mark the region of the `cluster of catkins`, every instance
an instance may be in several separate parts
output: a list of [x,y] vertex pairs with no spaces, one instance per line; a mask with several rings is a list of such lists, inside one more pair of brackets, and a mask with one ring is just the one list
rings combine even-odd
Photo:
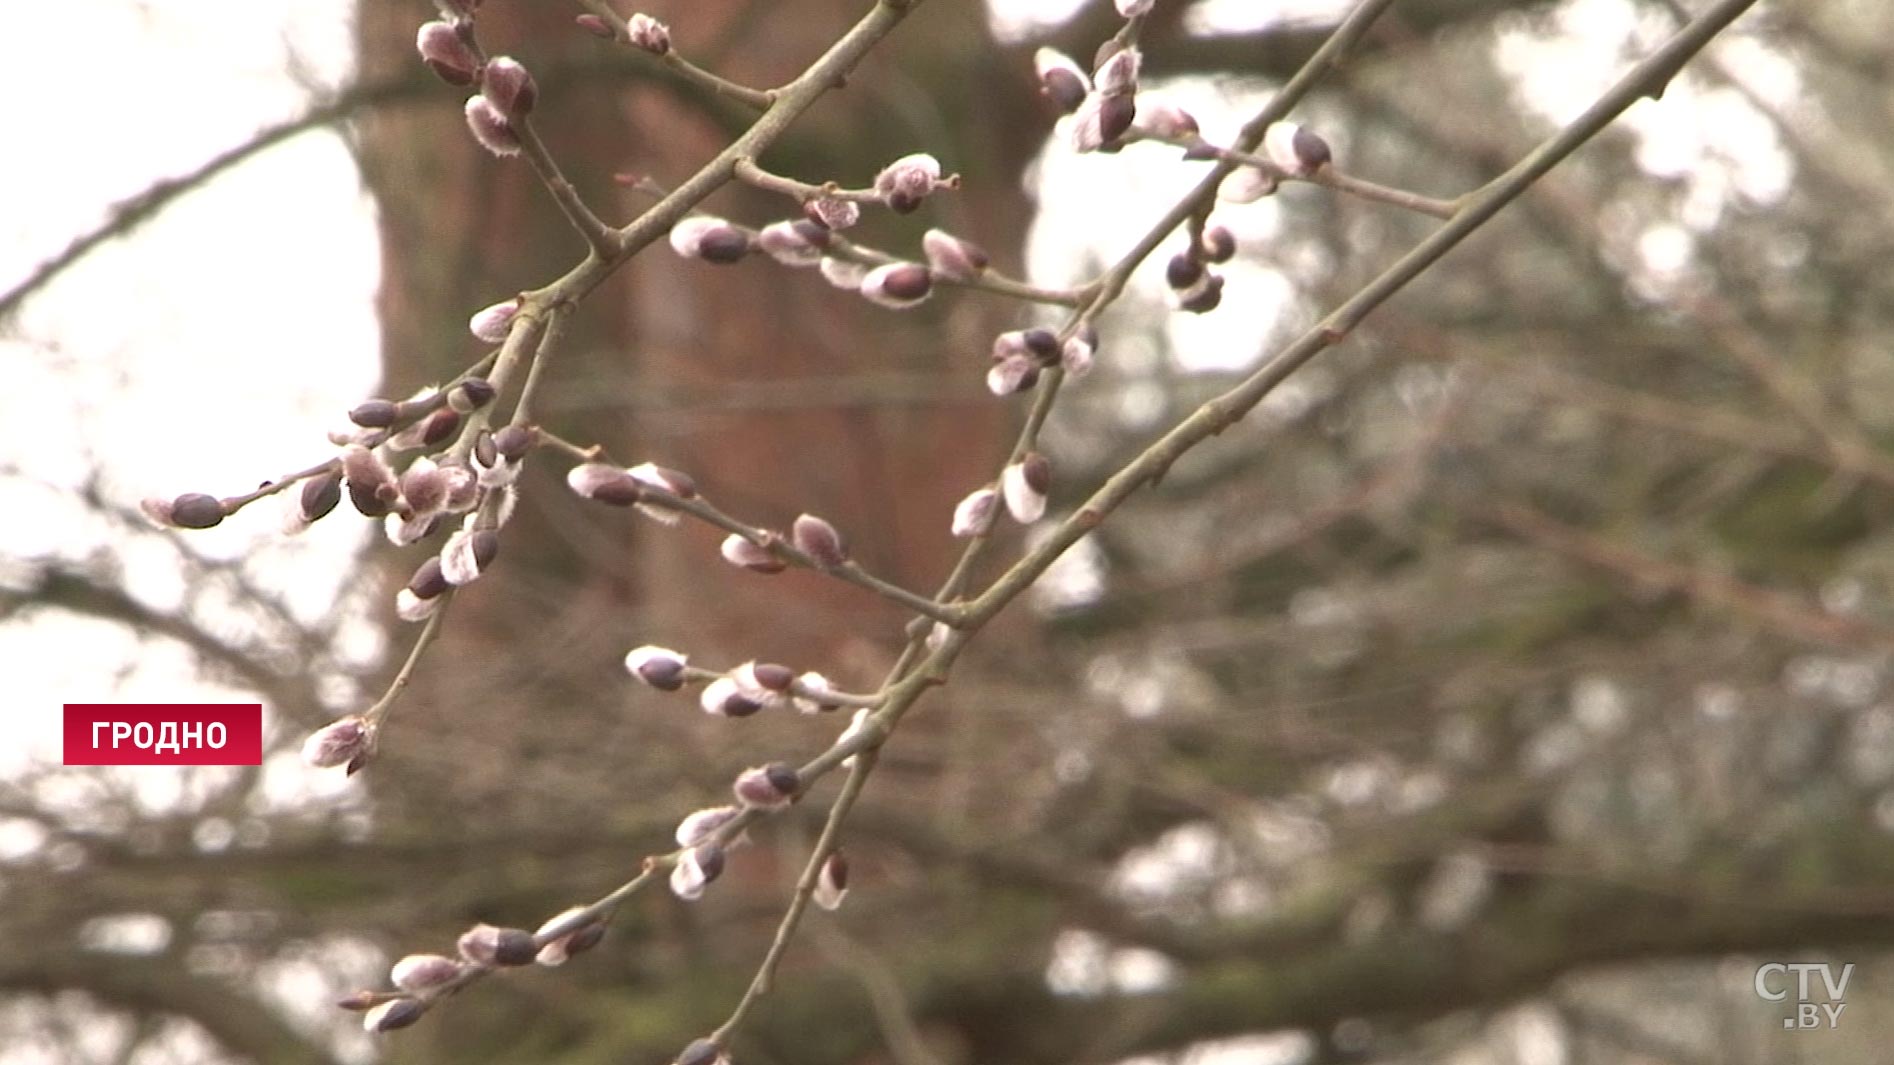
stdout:
[[[803,202],[803,218],[779,221],[755,231],[716,216],[698,215],[681,220],[671,231],[668,241],[679,256],[727,265],[758,251],[787,266],[816,266],[828,282],[896,310],[915,307],[931,296],[936,278],[962,282],[974,280],[988,268],[988,256],[979,246],[938,229],[927,231],[922,241],[927,263],[892,261],[873,265],[836,254],[839,233],[859,222],[861,214],[858,200],[820,192]],[[912,213],[935,191],[957,186],[957,177],[944,177],[939,161],[928,154],[913,154],[894,161],[879,172],[873,183],[872,198],[897,213]]]
[[[478,923],[458,937],[454,955],[422,953],[403,956],[389,970],[393,991],[359,990],[339,1000],[341,1008],[362,1012],[364,1029],[374,1034],[414,1025],[435,1003],[491,971],[533,965],[556,966],[602,942],[612,912],[606,906],[574,906],[548,919],[535,931]],[[778,764],[745,771],[732,787],[739,804],[700,809],[682,820],[674,833],[680,849],[674,860],[669,884],[678,898],[697,900],[724,869],[726,849],[746,843],[744,834],[729,832],[746,809],[775,810],[791,801],[801,786],[792,767]],[[821,865],[810,900],[826,910],[838,909],[848,893],[849,863],[843,851],[833,850]],[[722,1055],[715,1045],[699,1039],[678,1060],[714,1061]],[[716,1053],[692,1058],[704,1049],[698,1044],[706,1044]]]
[[[403,401],[371,399],[348,412],[349,426],[329,435],[341,453],[309,474],[290,498],[288,528],[299,531],[335,509],[345,495],[362,515],[381,519],[391,542],[411,545],[449,526],[453,529],[395,596],[398,617],[417,622],[438,612],[449,590],[477,579],[498,556],[498,530],[511,512],[520,465],[539,439],[532,426],[510,425],[464,437],[464,419],[496,399],[485,378],[469,376]],[[802,217],[750,229],[715,216],[694,215],[673,226],[668,243],[682,256],[725,265],[759,252],[792,267],[816,266],[828,281],[891,308],[912,308],[928,298],[938,281],[973,283],[988,270],[988,255],[978,245],[935,228],[922,237],[925,262],[900,261],[854,247],[839,235],[859,220],[862,202],[909,214],[937,190],[958,185],[931,155],[913,154],[884,167],[868,191],[847,193],[826,185],[805,198]],[[603,903],[562,912],[533,931],[479,924],[460,936],[454,953],[402,957],[391,969],[392,991],[360,991],[343,1000],[373,1033],[412,1025],[438,1000],[492,970],[523,965],[557,965],[601,941],[612,909]],[[1037,63],[1043,93],[1071,117],[1070,136],[1079,151],[1114,151],[1139,138],[1182,144],[1188,158],[1218,158],[1187,111],[1165,102],[1137,100],[1140,53],[1114,40],[1102,49],[1090,74],[1056,51],[1040,50]],[[752,661],[722,673],[693,668],[679,652],[646,645],[626,654],[626,670],[652,688],[672,692],[702,681],[698,703],[707,714],[740,719],[780,704],[811,714],[858,707],[836,745],[862,744],[872,723],[871,701],[839,693],[822,674]],[[442,17],[421,26],[416,45],[423,62],[447,83],[475,89],[464,110],[473,137],[498,156],[521,153],[523,123],[538,99],[534,79],[510,57],[481,58],[471,23],[479,0],[442,0]],[[807,784],[795,766],[774,762],[744,770],[732,782],[733,803],[695,810],[676,827],[677,851],[667,857],[670,889],[681,899],[696,900],[723,871],[728,850],[743,844],[748,821],[797,801]],[[1079,377],[1091,369],[1099,337],[1084,318],[1064,334],[1043,328],[1010,329],[994,339],[986,384],[996,396],[1028,391],[1048,369]],[[682,472],[647,463],[627,468],[592,460],[569,470],[567,485],[583,499],[637,509],[668,524],[699,500],[696,482]],[[730,534],[719,549],[726,562],[749,570],[775,574],[793,562],[831,570],[851,565],[845,538],[826,520],[804,513],[784,534],[765,529]],[[1044,516],[1052,474],[1046,456],[1028,450],[955,506],[950,529],[957,538],[988,536],[1002,508],[1021,524]],[[1282,122],[1268,131],[1263,145],[1269,165],[1240,168],[1223,197],[1243,202],[1273,191],[1279,179],[1311,175],[1329,162],[1329,146],[1311,132]],[[1235,240],[1227,228],[1211,225],[1168,262],[1166,276],[1181,309],[1202,313],[1219,304],[1223,280],[1208,268],[1234,256]],[[360,768],[373,754],[379,720],[355,713],[310,735],[302,754],[314,766]],[[144,502],[145,512],[165,526],[211,527],[256,496],[229,499],[188,493]],[[668,27],[641,13],[617,24],[588,13],[577,18],[581,28],[665,58],[672,51]],[[515,298],[482,309],[468,323],[473,336],[491,345],[507,342],[523,304]],[[848,860],[836,850],[821,865],[812,901],[834,910],[848,891]],[[718,1042],[700,1038],[676,1059],[683,1065],[715,1065],[728,1059]],[[1116,0],[1121,15],[1136,21],[1149,11],[1152,0]]]
[[[494,401],[495,389],[484,377],[468,376],[442,388],[426,389],[405,401],[370,399],[349,410],[347,426],[328,434],[341,453],[302,478],[299,490],[286,493],[285,532],[298,533],[335,510],[345,496],[361,515],[382,520],[387,538],[397,545],[413,544],[451,527],[439,550],[429,555],[395,598],[397,615],[416,622],[436,612],[448,590],[477,580],[498,557],[498,528],[510,516],[520,464],[535,442],[536,432],[521,425],[479,430],[464,455],[457,444],[465,418]],[[159,525],[197,529],[212,527],[259,495],[222,499],[203,493],[187,493],[168,499],[143,500],[143,511]],[[311,737],[303,751],[314,765],[360,767],[373,748],[373,725],[357,716],[337,721]],[[402,469],[395,468],[404,455],[418,452]]]

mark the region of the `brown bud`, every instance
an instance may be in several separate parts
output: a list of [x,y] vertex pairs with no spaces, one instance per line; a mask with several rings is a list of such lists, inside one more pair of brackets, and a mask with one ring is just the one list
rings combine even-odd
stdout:
[[727,676],[719,678],[704,688],[699,697],[700,706],[708,714],[736,718],[751,716],[763,708],[763,703],[759,697],[762,693],[749,693],[733,678]]
[[531,113],[536,102],[537,88],[534,79],[524,66],[510,57],[500,56],[488,61],[481,73],[482,95],[490,99],[510,122],[522,119]]
[[1008,510],[1017,521],[1026,524],[1036,521],[1044,514],[1051,481],[1050,462],[1039,452],[1028,452],[1021,460],[1006,467],[1001,478],[1002,496]]
[[348,416],[353,423],[364,428],[378,429],[391,427],[400,415],[400,404],[384,399],[370,399],[351,409]]
[[724,870],[726,863],[726,851],[722,845],[714,842],[708,842],[692,849],[691,856],[707,883],[716,880]]
[[1023,346],[1033,359],[1044,366],[1050,366],[1058,361],[1060,353],[1060,344],[1056,333],[1046,328],[1033,328],[1023,332],[1021,339]]
[[828,248],[833,241],[833,229],[816,218],[806,217],[789,222],[791,228],[801,239],[818,248]]
[[183,528],[202,529],[219,525],[226,513],[221,501],[215,497],[204,493],[187,493],[172,499],[170,506],[171,523]]
[[748,769],[739,775],[733,786],[733,792],[744,806],[768,809],[779,808],[788,804],[800,790],[801,782],[797,770],[786,763],[778,762],[766,766]]
[[820,869],[812,900],[824,909],[833,911],[839,908],[848,891],[848,862],[842,851],[838,849],[830,854]]
[[484,573],[498,553],[499,537],[493,529],[463,529],[449,538],[438,555],[442,574],[447,583],[458,586],[470,583]]
[[435,598],[446,592],[450,585],[443,574],[440,557],[436,555],[425,559],[411,577],[406,587],[417,599],[426,600]]
[[1005,396],[1032,389],[1036,384],[1041,372],[1039,365],[1027,354],[1013,354],[1003,358],[991,367],[986,376],[986,382],[989,389],[995,396]]
[[1188,252],[1180,252],[1169,260],[1166,270],[1166,282],[1172,289],[1181,291],[1189,288],[1203,276],[1204,266],[1199,260]]
[[741,230],[731,227],[709,231],[700,245],[700,256],[708,262],[719,264],[727,264],[737,262],[746,256],[750,249],[750,236]]
[[375,485],[351,480],[347,484],[348,493],[352,503],[361,514],[367,517],[381,517],[391,510],[391,501],[382,498]]
[[1188,312],[1201,314],[1214,310],[1220,303],[1225,280],[1217,274],[1207,274],[1192,291],[1180,298],[1178,306]]
[[444,442],[458,430],[461,422],[461,414],[450,407],[435,410],[423,421],[420,436],[421,443],[425,446],[433,446]]
[[606,934],[607,926],[604,921],[597,921],[580,928],[566,937],[566,950],[569,955],[581,953],[591,949],[599,944]]
[[758,684],[771,691],[780,692],[788,691],[794,682],[796,674],[789,667],[774,663],[757,663],[752,667],[751,672]]
[[1233,234],[1227,227],[1221,226],[1208,227],[1203,233],[1200,244],[1205,258],[1212,263],[1223,263],[1231,259],[1236,251],[1236,242]]
[[1041,79],[1042,91],[1061,110],[1069,114],[1077,110],[1087,95],[1086,81],[1075,71],[1061,68],[1049,70],[1043,74]]
[[478,924],[460,936],[457,945],[460,955],[471,962],[487,967],[528,965],[534,961],[539,949],[532,933],[522,929],[498,927],[486,924]]
[[664,691],[675,691],[681,688],[687,676],[687,661],[685,656],[669,649],[650,645],[646,645],[628,652],[625,658],[625,666],[628,671],[650,686]]
[[1107,96],[1101,99],[1099,105],[1099,132],[1105,142],[1116,141],[1130,129],[1136,117],[1137,110],[1134,97],[1129,94]]
[[500,456],[510,461],[518,461],[534,445],[536,433],[528,427],[516,425],[507,425],[494,432],[492,438],[494,447]]
[[680,898],[691,901],[700,898],[706,886],[720,875],[725,865],[725,853],[722,846],[714,842],[706,842],[688,850],[678,859],[670,878],[671,890]]
[[1062,111],[1068,114],[1077,111],[1090,91],[1090,79],[1070,58],[1053,49],[1041,47],[1035,55],[1035,65],[1042,93]]
[[899,262],[874,268],[863,278],[860,288],[861,294],[882,305],[897,309],[909,308],[927,299],[932,290],[932,278],[928,268],[914,263]]
[[737,262],[748,254],[751,244],[750,234],[719,217],[700,215],[686,218],[676,224],[669,233],[669,242],[677,253],[688,258],[699,258],[711,263],[726,264]]
[[1266,156],[1278,166],[1292,175],[1307,175],[1329,163],[1333,157],[1330,148],[1324,139],[1310,130],[1295,123],[1278,122],[1271,125],[1265,132],[1263,145]]
[[417,36],[417,50],[422,60],[436,75],[449,84],[459,86],[469,85],[474,81],[479,65],[478,59],[454,26],[444,21],[435,20],[422,24]]
[[908,213],[916,209],[925,198],[938,188],[950,183],[942,181],[942,169],[937,159],[925,153],[916,153],[898,159],[883,169],[875,178],[874,187],[877,196],[889,207],[898,213]]
[[363,1025],[365,1030],[371,1033],[391,1031],[409,1026],[417,1022],[426,1011],[428,1003],[416,998],[402,997],[381,1004],[372,1008],[364,1017]]
[[1332,161],[1332,152],[1326,141],[1317,134],[1305,127],[1298,127],[1292,141],[1292,146],[1297,158],[1308,171],[1316,170]]
[[496,391],[493,385],[483,377],[469,377],[457,384],[449,393],[447,399],[450,406],[462,413],[470,413],[483,407],[495,397]]
[[846,544],[838,530],[826,520],[813,515],[804,514],[797,517],[792,525],[791,536],[792,543],[821,566],[832,569],[843,565],[848,559]]
[[567,481],[570,488],[582,497],[615,506],[629,506],[638,503],[643,493],[639,481],[624,469],[604,463],[584,463],[568,471]]
[[327,515],[340,503],[342,474],[339,469],[304,481],[300,491],[299,506],[303,521],[313,522]]

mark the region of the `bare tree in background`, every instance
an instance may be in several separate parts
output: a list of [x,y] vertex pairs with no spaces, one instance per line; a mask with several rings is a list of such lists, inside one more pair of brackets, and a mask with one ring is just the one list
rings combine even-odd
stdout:
[[[481,419],[538,429],[496,557],[436,617],[343,817],[254,812],[254,774],[157,817],[102,791],[79,811],[45,797],[70,769],[5,784],[7,813],[43,824],[48,843],[3,870],[14,1025],[55,1047],[63,1008],[130,1018],[124,1058],[192,1026],[232,1058],[327,1061],[352,1052],[333,1023],[270,1003],[258,975],[376,945],[391,958],[452,947],[476,921],[528,930],[571,905],[591,907],[530,946],[610,920],[603,942],[553,973],[460,965],[356,1000],[387,1021],[416,1001],[427,1015],[380,1045],[391,1060],[669,1060],[706,1035],[742,1062],[1107,1062],[1266,1033],[1300,1033],[1300,1060],[1528,1060],[1879,1061],[1885,1014],[1894,731],[1884,677],[1893,630],[1881,523],[1894,468],[1887,451],[1881,84],[1894,24],[1831,4],[1754,14],[1681,69],[1746,3],[1650,5],[1601,111],[1558,128],[1529,115],[1494,60],[1496,39],[1549,33],[1566,4],[1364,3],[1338,26],[1193,36],[1184,6],[1089,5],[1041,41],[996,43],[982,10],[948,5],[677,4],[667,56],[606,8],[494,1],[474,18],[478,44],[534,71],[532,118],[489,72],[483,87],[529,158],[494,159],[468,138],[456,93],[421,84],[412,43],[426,5],[367,7],[355,118],[383,226],[386,396],[479,371],[501,394],[444,432],[449,458],[473,458]],[[26,559],[8,576],[7,609],[82,611],[183,643],[305,731],[377,699],[325,691],[339,628],[303,626],[242,566],[180,554],[203,587],[232,592],[250,625],[146,609],[96,560]],[[1135,126],[1118,158],[1173,160],[1176,192],[1155,203],[1100,201],[1150,234],[1023,303],[1030,161],[1058,114],[1032,75],[1042,43],[1079,57],[1081,123],[1130,97],[1101,42],[1139,49]],[[984,273],[931,260],[932,299],[897,314],[753,250],[765,223],[802,216],[782,177],[858,188],[910,152],[933,154],[960,180],[901,215],[872,195],[831,256],[923,262],[921,230],[936,226],[988,249]],[[1665,181],[1637,173],[1650,137],[1597,133],[1633,98],[1664,91],[1757,117],[1755,151],[1785,158],[1790,192],[1731,191],[1740,161],[1709,151]],[[1184,333],[1160,301],[1215,305],[1203,276],[1228,272],[1209,322],[1244,318],[1263,274],[1289,278],[1306,317],[1238,374],[1189,371],[1162,354]],[[822,672],[881,725],[831,747],[855,707],[801,716],[784,700],[735,721],[697,713],[700,687],[747,659]],[[1033,451],[1052,469],[1049,509],[1027,536],[1002,515],[946,592],[955,505]],[[1756,998],[1756,965],[1819,956],[1858,964],[1835,1031],[1783,1033],[1786,1005]],[[1168,76],[1195,72],[1266,82],[1244,135],[1156,126]],[[714,837],[725,872],[689,904],[664,889],[678,864],[717,861],[670,841],[681,816],[727,803],[738,770],[794,764]],[[569,490],[569,467],[602,456],[688,471],[694,483],[582,481],[687,518],[667,529]],[[85,949],[87,928],[134,913],[167,922],[169,947],[134,958]],[[667,695],[625,678],[624,652],[649,643],[690,653],[690,691]],[[1258,210],[1234,200],[1272,185],[1280,222],[1224,263],[1215,230]],[[405,587],[430,548],[371,549],[364,563],[378,603]],[[838,841],[855,887],[837,914],[801,913]],[[458,324],[521,291],[531,295],[494,352]],[[257,825],[254,845],[201,854],[193,835],[210,818]],[[1787,102],[1749,81],[1758,50],[1799,73]],[[697,230],[696,261],[661,245],[687,214],[736,222]],[[745,166],[704,161],[756,128],[776,137]],[[729,549],[771,577],[717,559],[733,525],[785,536]],[[395,430],[448,409],[450,387],[397,410]],[[1097,191],[1039,186],[1047,211]],[[1091,329],[1093,375],[1063,380]],[[397,669],[417,630],[389,616]],[[748,255],[727,266],[702,241],[735,240]],[[1327,143],[1263,133],[1290,117]]]

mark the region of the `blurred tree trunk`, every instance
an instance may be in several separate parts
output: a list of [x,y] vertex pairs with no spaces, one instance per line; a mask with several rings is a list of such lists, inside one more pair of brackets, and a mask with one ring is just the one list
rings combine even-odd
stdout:
[[[385,749],[375,786],[393,833],[481,832],[482,822],[577,824],[676,817],[692,808],[678,780],[697,782],[710,802],[745,763],[812,754],[842,723],[706,721],[687,695],[662,697],[629,683],[618,664],[625,649],[648,642],[678,647],[710,667],[757,657],[820,670],[847,687],[872,687],[898,647],[903,616],[860,590],[801,572],[766,578],[724,565],[707,528],[668,528],[577,500],[563,487],[564,461],[547,454],[529,468],[518,514],[504,532],[501,566],[460,598]],[[989,338],[1017,312],[985,296],[954,294],[900,315],[761,257],[727,268],[682,260],[659,243],[585,303],[538,412],[562,436],[688,471],[715,502],[755,523],[784,528],[803,510],[832,519],[866,567],[927,592],[945,576],[953,502],[990,475],[1010,434],[980,384]],[[439,106],[381,113],[362,127],[360,158],[380,205],[385,380],[392,396],[453,374],[481,352],[462,325],[473,310],[564,273],[584,252],[522,160],[494,160],[474,144],[455,113],[463,94],[442,85]],[[1011,270],[1030,215],[1019,170],[1048,121],[1022,69],[1001,69],[980,4],[924,6],[844,89],[823,102],[764,163],[805,180],[865,185],[887,160],[925,149],[968,181],[907,219],[871,210],[855,237],[917,257],[921,229],[936,224],[983,242]],[[648,175],[667,187],[682,181],[729,140],[732,112],[663,79],[581,79],[558,74],[623,51],[574,27],[574,5],[492,2],[479,11],[480,40],[491,54],[513,54],[541,76],[540,132],[588,201],[614,225],[630,220],[650,200],[609,180],[615,172]],[[793,77],[865,9],[855,2],[772,5],[722,1],[651,5],[687,56],[741,83],[772,87]],[[364,5],[360,26],[363,75],[370,80],[412,67],[414,28],[428,11],[419,4]],[[732,187],[704,208],[756,225],[796,213],[790,200]],[[547,879],[590,898],[636,870],[636,852],[613,865],[553,870]],[[752,855],[735,874],[753,874],[762,921],[780,896],[781,870]],[[744,950],[696,1011],[728,1008],[751,959]],[[517,905],[507,914],[442,914],[443,926],[475,916],[523,919]],[[451,1025],[419,1038],[462,1046]],[[419,554],[395,562],[388,582],[403,581]],[[578,898],[535,897],[548,913]],[[898,767],[876,787],[905,787]]]

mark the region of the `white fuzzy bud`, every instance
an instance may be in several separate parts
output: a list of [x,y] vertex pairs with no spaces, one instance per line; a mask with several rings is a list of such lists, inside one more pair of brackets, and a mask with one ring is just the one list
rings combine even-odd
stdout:
[[461,964],[455,960],[438,954],[417,954],[403,957],[391,969],[391,981],[396,987],[413,994],[422,995],[438,991],[458,978],[462,970]]
[[624,662],[627,671],[651,687],[665,691],[675,691],[681,688],[686,679],[687,656],[663,647],[645,645],[634,649],[626,654]]
[[1019,461],[1007,466],[1002,475],[1001,484],[1002,494],[1009,512],[1020,523],[1029,524],[1038,520],[1045,512],[1050,481],[1050,463],[1038,452],[1030,452]]
[[970,281],[985,271],[989,264],[988,254],[977,245],[938,229],[930,229],[923,236],[923,248],[932,270],[940,276],[959,281]]
[[520,308],[520,301],[516,298],[486,307],[472,316],[469,322],[469,330],[475,338],[493,344],[503,343],[507,338],[512,322]]
[[724,805],[698,810],[688,815],[680,822],[675,831],[675,839],[680,847],[693,848],[711,840],[717,831],[727,824],[740,813],[740,808],[734,805]]
[[1276,122],[1265,131],[1263,146],[1266,157],[1288,174],[1305,177],[1332,161],[1331,151],[1325,140],[1305,127],[1289,122]]
[[971,493],[960,501],[955,508],[951,528],[952,535],[957,538],[969,538],[986,534],[990,531],[996,518],[999,504],[999,493],[991,488],[981,488]]
[[821,867],[811,900],[825,910],[834,911],[840,907],[848,892],[848,862],[842,851],[838,849],[830,854]]
[[850,291],[858,291],[869,269],[861,264],[831,256],[825,256],[820,260],[819,269],[823,277],[834,287]]
[[915,153],[897,160],[885,167],[877,176],[874,183],[875,194],[890,208],[898,213],[908,213],[916,209],[925,198],[943,184],[940,163],[933,156],[923,153]]
[[720,553],[724,559],[733,565],[767,574],[781,572],[787,565],[767,549],[738,534],[731,534],[720,544]]

